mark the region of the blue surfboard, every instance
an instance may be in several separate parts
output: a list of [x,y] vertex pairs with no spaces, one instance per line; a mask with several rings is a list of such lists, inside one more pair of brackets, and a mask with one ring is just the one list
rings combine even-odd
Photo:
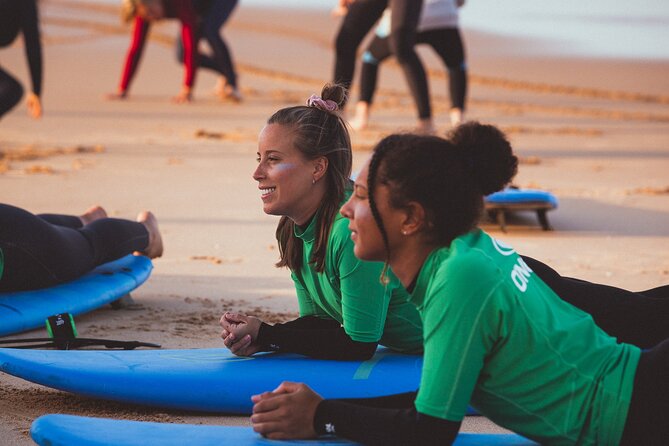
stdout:
[[496,192],[485,197],[485,208],[492,219],[496,220],[504,231],[506,228],[505,213],[509,212],[524,211],[531,211],[536,212],[538,220],[544,230],[550,230],[551,228],[546,215],[547,212],[558,207],[558,200],[554,195],[547,191],[532,189],[522,189],[514,187],[509,187],[501,191]]
[[369,361],[341,361],[313,359],[294,354],[262,353],[249,357],[236,357],[227,349],[143,350],[132,351],[52,350],[24,350],[0,348],[0,370],[23,379],[57,389],[97,398],[168,408],[211,412],[249,414],[252,407],[250,396],[274,389],[283,381],[305,382],[325,398],[373,397],[418,390],[422,364],[422,356],[397,354],[381,347]]
[[0,293],[0,336],[21,332],[42,326],[48,317],[58,313],[82,314],[114,301],[129,293],[148,279],[153,265],[148,257],[129,255],[118,260],[101,265],[85,275],[71,282],[49,288],[20,292]]
[[[30,435],[39,446],[100,446],[104,445],[127,446],[181,446],[185,444],[192,446],[219,446],[224,445],[245,446],[276,445],[280,446],[307,445],[331,446],[338,445],[355,445],[355,443],[333,437],[325,437],[315,440],[292,440],[286,441],[268,440],[256,433],[249,427],[211,426],[117,420],[54,414],[40,417],[33,422]],[[494,434],[460,433],[453,444],[457,446],[528,446],[537,444],[523,437],[513,434]]]

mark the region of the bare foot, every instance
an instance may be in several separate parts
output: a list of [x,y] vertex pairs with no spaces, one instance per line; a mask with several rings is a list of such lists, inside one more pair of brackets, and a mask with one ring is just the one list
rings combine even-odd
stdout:
[[423,118],[425,119],[420,119],[417,125],[414,130],[415,133],[422,135],[432,135],[436,134],[436,130],[434,126],[433,122],[431,118]]
[[98,205],[94,205],[86,210],[83,214],[78,217],[82,222],[83,225],[87,225],[94,221],[99,219],[108,218],[108,214],[106,212],[102,207]]
[[141,253],[152,259],[163,255],[163,244],[161,235],[159,231],[157,219],[151,211],[143,211],[138,215],[137,220],[145,226],[149,234],[149,242],[147,248]]
[[458,108],[452,108],[449,112],[450,121],[452,127],[456,127],[461,124],[464,120],[464,113],[462,109]]
[[223,89],[220,95],[221,100],[225,101],[229,101],[239,103],[243,101],[243,98],[241,93],[237,88],[230,85],[226,84]]
[[370,107],[368,102],[363,101],[359,101],[356,105],[354,117],[349,121],[351,128],[357,131],[363,130],[368,127],[368,123],[370,111]]

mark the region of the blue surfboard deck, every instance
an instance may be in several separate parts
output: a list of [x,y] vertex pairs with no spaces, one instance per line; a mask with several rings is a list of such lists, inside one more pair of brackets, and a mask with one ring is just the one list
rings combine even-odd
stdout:
[[554,195],[546,191],[531,189],[521,189],[513,187],[509,187],[501,191],[496,192],[485,197],[485,208],[491,218],[495,219],[504,232],[506,229],[505,213],[519,211],[535,211],[540,224],[544,230],[548,230],[552,229],[548,221],[546,213],[558,207],[558,200]]
[[489,195],[485,197],[485,202],[499,205],[508,204],[537,204],[541,203],[549,205],[553,208],[557,208],[558,204],[557,198],[551,193],[546,191],[533,189],[519,189],[510,187],[500,191]]
[[114,301],[125,295],[139,286],[149,277],[153,265],[148,257],[129,255],[115,261],[104,264],[74,281],[48,288],[20,292],[0,293],[0,337],[36,328],[43,325],[48,317],[58,313],[82,314]]
[[[214,426],[131,421],[84,417],[68,415],[53,414],[40,417],[33,422],[30,435],[39,446],[100,446],[104,445],[127,446],[181,446],[185,444],[192,446],[220,446],[224,445],[245,446],[272,445],[316,445],[320,446],[339,445],[355,445],[356,443],[332,437],[325,437],[315,440],[297,440],[281,441],[265,439],[248,427]],[[494,434],[460,433],[453,444],[457,446],[528,446],[537,444],[523,437],[513,434]]]
[[283,381],[305,382],[325,398],[371,397],[414,391],[419,387],[422,362],[422,356],[397,354],[381,347],[369,361],[341,361],[313,359],[294,354],[262,353],[249,357],[237,357],[224,348],[214,349],[152,350],[120,351],[116,350],[98,351],[27,350],[0,348],[0,371],[29,381],[65,391],[97,398],[168,408],[211,412],[249,414],[252,407],[250,396],[274,389]]

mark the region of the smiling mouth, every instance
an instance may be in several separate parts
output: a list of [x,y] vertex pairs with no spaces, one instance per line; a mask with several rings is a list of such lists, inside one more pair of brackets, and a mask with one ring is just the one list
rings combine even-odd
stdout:
[[276,187],[271,187],[267,188],[260,188],[261,194],[261,198],[265,198],[267,197],[276,190]]

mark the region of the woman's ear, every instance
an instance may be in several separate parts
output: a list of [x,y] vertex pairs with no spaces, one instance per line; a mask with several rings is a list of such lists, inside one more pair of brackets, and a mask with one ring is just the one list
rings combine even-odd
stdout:
[[424,207],[418,202],[412,201],[403,207],[405,211],[404,217],[401,223],[401,231],[403,235],[411,235],[420,232],[428,223],[426,219],[426,213]]
[[317,182],[324,177],[327,171],[329,163],[328,159],[323,156],[314,160],[313,183]]

